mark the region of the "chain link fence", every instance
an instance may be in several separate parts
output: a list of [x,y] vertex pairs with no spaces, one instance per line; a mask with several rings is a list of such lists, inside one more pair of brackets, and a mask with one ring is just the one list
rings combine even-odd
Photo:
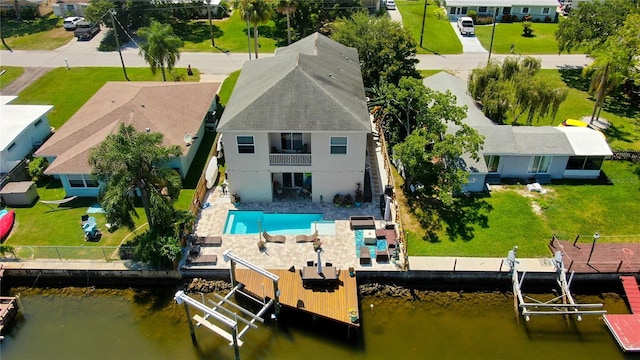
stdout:
[[13,245],[16,257],[21,260],[38,259],[80,260],[102,260],[109,261],[131,259],[133,252],[133,247],[127,246],[42,246],[20,245]]

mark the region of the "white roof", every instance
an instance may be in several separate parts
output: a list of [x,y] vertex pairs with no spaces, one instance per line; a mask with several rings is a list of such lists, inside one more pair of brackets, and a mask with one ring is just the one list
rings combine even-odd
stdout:
[[469,7],[483,6],[490,7],[503,7],[522,6],[526,6],[533,7],[531,6],[548,7],[558,7],[559,5],[558,0],[445,0],[446,6]]
[[51,105],[9,105],[8,103],[14,100],[17,96],[10,96],[2,95],[0,98],[0,150],[4,150],[29,126],[53,108]]
[[574,154],[578,156],[609,156],[613,155],[603,135],[598,131],[583,127],[557,127],[557,129],[564,132],[570,144],[574,151]]

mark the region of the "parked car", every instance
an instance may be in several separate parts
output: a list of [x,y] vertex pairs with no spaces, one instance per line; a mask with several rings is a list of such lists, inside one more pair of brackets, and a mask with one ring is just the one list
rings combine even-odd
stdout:
[[64,19],[63,23],[63,27],[68,31],[75,30],[79,22],[84,20],[84,18],[82,17],[68,17]]
[[89,40],[93,38],[96,34],[100,32],[100,25],[98,24],[86,21],[80,21],[77,25],[76,29],[74,31],[74,36],[79,40]]
[[396,9],[395,1],[393,0],[387,0],[385,4],[386,9],[388,10],[392,10]]
[[472,18],[470,17],[460,17],[457,21],[457,25],[461,35],[475,35],[474,23]]

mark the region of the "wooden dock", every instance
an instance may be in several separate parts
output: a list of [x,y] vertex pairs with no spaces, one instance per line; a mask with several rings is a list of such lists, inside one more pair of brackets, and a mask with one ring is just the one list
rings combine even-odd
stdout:
[[17,300],[16,302],[16,297],[0,297],[0,334],[4,329],[4,327],[14,318],[18,311]]
[[621,276],[623,285],[632,314],[609,314],[604,316],[605,323],[623,350],[627,352],[640,352],[640,289],[634,276]]
[[[355,277],[350,277],[347,271],[341,271],[339,278],[339,287],[329,290],[307,289],[303,287],[301,275],[297,270],[293,272],[286,270],[267,270],[279,277],[280,301],[282,305],[300,310],[355,327],[359,327],[359,322],[352,323],[350,313],[352,309],[358,312],[358,289]],[[261,299],[274,297],[272,284],[271,280],[254,271],[242,269],[236,269],[236,280],[244,285],[244,290]]]
[[550,251],[554,252],[560,250],[563,255],[563,260],[565,268],[568,272],[583,273],[633,273],[640,272],[640,243],[608,243],[596,242],[594,247],[592,242],[581,242],[575,243],[571,241],[553,239],[549,244]]

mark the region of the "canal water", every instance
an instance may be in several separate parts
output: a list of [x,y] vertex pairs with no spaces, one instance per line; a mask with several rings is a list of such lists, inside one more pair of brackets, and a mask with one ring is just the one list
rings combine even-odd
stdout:
[[[239,353],[242,359],[535,359],[640,359],[640,356],[623,354],[598,316],[585,316],[581,322],[566,320],[559,316],[535,317],[526,322],[514,315],[512,295],[503,293],[418,292],[413,299],[370,296],[361,298],[361,329],[349,336],[347,329],[295,312],[285,312],[279,323],[268,320],[256,330],[249,330]],[[234,359],[234,351],[226,342],[203,327],[196,329],[197,346],[192,343],[184,309],[172,300],[176,289],[132,290],[110,290],[86,288],[42,289],[19,288],[24,311],[6,332],[0,350],[3,359]],[[583,303],[602,302],[610,313],[629,313],[625,303],[616,293],[597,296],[578,296],[578,301]]]

